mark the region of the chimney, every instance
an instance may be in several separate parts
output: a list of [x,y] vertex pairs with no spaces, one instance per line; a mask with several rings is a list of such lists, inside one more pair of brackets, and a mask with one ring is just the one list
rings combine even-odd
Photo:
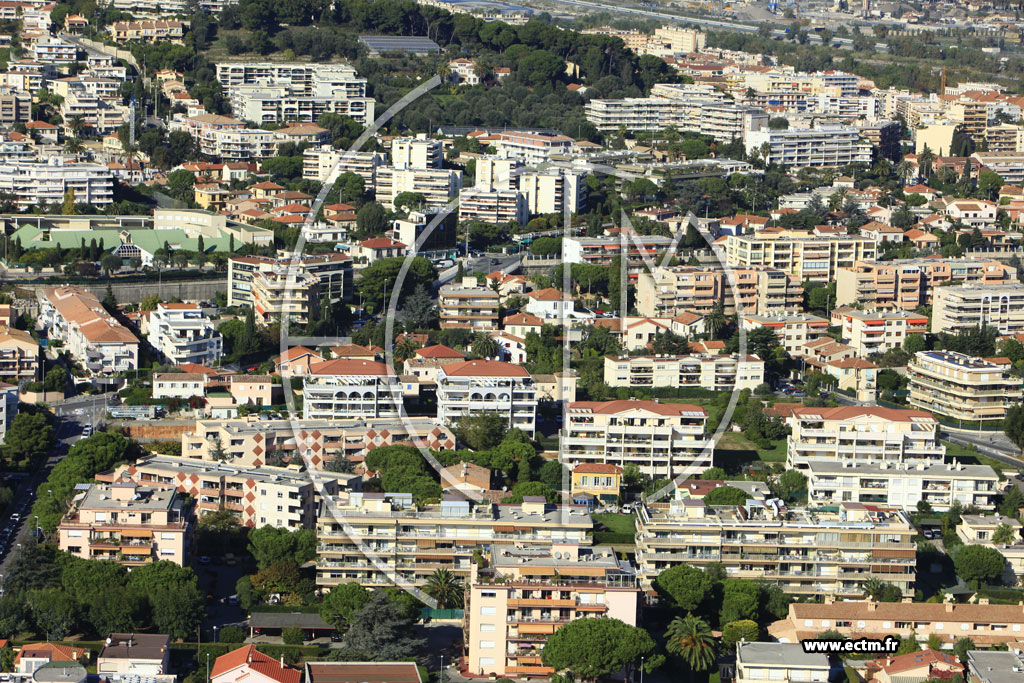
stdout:
[[867,608],[869,612],[873,612],[877,610],[878,603],[873,601],[869,601],[867,604]]
[[980,605],[986,606],[990,604],[990,599],[987,597],[983,597],[979,598],[978,603]]
[[954,608],[954,604],[950,601],[945,603],[945,611],[948,613],[952,613]]
[[284,669],[285,667],[284,659],[282,654],[280,658],[280,665],[281,669]]

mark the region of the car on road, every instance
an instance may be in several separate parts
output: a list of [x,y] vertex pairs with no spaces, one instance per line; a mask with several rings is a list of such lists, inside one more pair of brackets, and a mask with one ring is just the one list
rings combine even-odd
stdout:
[[91,425],[86,425],[82,430],[82,437],[85,438],[91,436],[93,429]]

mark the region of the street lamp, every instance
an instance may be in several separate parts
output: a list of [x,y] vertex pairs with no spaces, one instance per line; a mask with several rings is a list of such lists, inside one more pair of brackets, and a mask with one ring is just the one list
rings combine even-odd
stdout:
[[444,658],[443,653],[440,658],[441,664],[439,674],[439,683],[444,683]]
[[214,625],[213,628],[215,638],[215,642],[219,642],[218,635],[218,626]]
[[643,683],[644,663],[645,657],[641,655],[640,679],[640,683]]
[[207,669],[207,673],[206,677],[208,682],[210,680],[209,665],[209,661],[210,653],[208,652],[206,657],[207,663],[206,661]]

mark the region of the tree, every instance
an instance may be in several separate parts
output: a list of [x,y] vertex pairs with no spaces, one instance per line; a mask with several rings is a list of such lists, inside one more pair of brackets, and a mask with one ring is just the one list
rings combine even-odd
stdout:
[[413,622],[401,605],[391,600],[385,591],[374,591],[364,605],[353,615],[346,639],[347,646],[368,654],[371,659],[377,661],[399,661],[412,657],[425,641],[415,638],[412,630]]
[[971,545],[964,545],[957,549],[954,556],[954,567],[957,575],[965,581],[974,585],[981,583],[992,583],[1002,574],[1006,566],[1005,557],[996,549],[973,544]]
[[488,359],[496,357],[498,353],[498,343],[494,338],[483,332],[479,332],[474,335],[471,347],[473,354],[481,358]]
[[288,627],[283,629],[282,630],[282,639],[285,645],[302,645],[305,640],[305,636],[303,630],[297,627]]
[[75,215],[76,211],[75,204],[75,193],[73,188],[69,188],[65,191],[62,209],[62,215]]
[[702,672],[710,670],[716,661],[715,642],[708,624],[703,620],[689,613],[686,617],[677,617],[670,623],[666,633],[666,648],[670,653],[680,656],[687,665],[690,671],[690,678],[692,682],[694,672]]
[[[405,258],[390,258],[377,260],[362,270],[356,281],[356,289],[365,304],[375,313],[382,313],[386,305],[392,300],[394,288],[399,279],[399,275],[403,268]],[[420,287],[429,288],[436,279],[436,272],[430,261],[422,257],[413,257],[410,262],[397,300],[401,301]]]
[[927,344],[924,335],[920,334],[909,334],[905,339],[903,347],[906,352],[910,354],[915,354],[918,352],[926,350]]
[[19,412],[13,420],[7,432],[2,452],[5,460],[14,463],[29,463],[48,453],[54,442],[54,430],[47,413],[40,412]]
[[775,482],[775,490],[777,495],[787,500],[793,500],[800,494],[807,492],[807,477],[801,472],[797,470],[787,470],[778,476]]
[[997,173],[987,170],[982,170],[979,174],[977,185],[979,193],[985,198],[991,200],[995,199],[1004,184],[1003,178]]
[[1004,419],[1004,432],[1011,441],[1020,448],[1024,449],[1024,404],[1016,404],[1009,408]]
[[598,618],[577,619],[563,626],[547,639],[541,654],[543,664],[553,668],[558,672],[567,672],[571,679],[582,680],[596,680],[628,668],[630,672],[642,656],[645,660],[645,671],[651,671],[663,664],[663,657],[656,654],[656,643],[647,631],[627,624],[617,619],[602,617]]
[[1011,486],[1003,496],[999,504],[999,513],[1012,518],[1018,518],[1020,509],[1024,506],[1024,497],[1019,488],[1015,486]]
[[166,188],[169,195],[176,199],[184,201],[190,201],[194,199],[194,186],[196,178],[193,172],[183,169],[179,169],[168,174]]
[[1003,523],[999,525],[992,535],[992,543],[997,545],[1012,544],[1017,540],[1017,534],[1014,528],[1008,524]]
[[43,383],[45,392],[61,392],[62,394],[66,391],[67,383],[67,371],[61,366],[54,366],[47,371]]
[[915,631],[912,630],[906,637],[899,637],[900,642],[895,654],[898,655],[910,654],[920,650],[920,645]]
[[356,220],[358,235],[365,238],[366,237],[383,234],[387,227],[387,223],[386,212],[383,206],[374,201],[364,204],[357,212]]
[[369,599],[371,594],[356,581],[337,585],[325,596],[320,609],[320,615],[323,620],[338,629],[347,628],[351,622],[352,618],[366,603]]
[[291,530],[267,525],[262,527],[251,529],[248,535],[248,550],[256,561],[259,569],[265,569],[277,562],[292,561],[299,565],[315,558],[316,539],[314,531],[306,529]]
[[711,594],[713,589],[713,582],[705,572],[698,568],[680,564],[660,572],[654,581],[654,588],[661,595],[668,598],[673,605],[688,612],[696,611]]
[[457,608],[462,606],[464,590],[461,582],[448,569],[438,569],[428,577],[427,584],[425,589],[426,593],[435,599],[439,609]]
[[952,653],[958,658],[961,663],[966,664],[968,657],[968,652],[977,649],[972,639],[968,637],[960,637],[962,638],[957,638],[952,649]]
[[79,615],[79,607],[74,598],[61,590],[56,589],[30,590],[25,599],[33,620],[40,632],[45,634],[47,640],[63,640],[74,631],[78,623]]
[[402,318],[408,329],[428,329],[432,327],[436,318],[435,304],[433,299],[423,284],[418,284],[409,296],[405,297],[402,303]]
[[721,486],[710,491],[704,498],[704,503],[711,506],[730,506],[743,505],[748,498],[748,494],[744,490],[729,486]]
[[172,638],[185,638],[195,633],[196,629],[204,620],[206,612],[203,599],[193,577],[192,582],[175,586],[161,587],[152,592],[148,593],[153,623],[159,632],[170,634]]
[[508,430],[508,423],[505,417],[493,411],[478,411],[458,418],[450,427],[457,439],[471,449],[476,451],[489,449],[499,445]]
[[727,651],[732,651],[737,643],[741,641],[753,642],[757,641],[759,634],[759,628],[756,622],[749,620],[742,620],[725,624],[722,628],[722,639]]

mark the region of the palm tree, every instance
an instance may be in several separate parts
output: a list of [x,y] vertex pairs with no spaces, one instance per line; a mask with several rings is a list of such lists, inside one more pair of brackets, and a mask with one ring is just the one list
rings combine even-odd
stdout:
[[427,580],[426,593],[436,600],[438,609],[459,608],[463,603],[464,588],[457,577],[447,569],[437,569]]
[[728,319],[724,313],[721,303],[715,306],[712,312],[707,315],[706,325],[711,339],[717,339],[722,332],[728,325]]
[[63,148],[66,153],[76,156],[80,155],[85,152],[85,147],[81,140],[77,137],[71,137],[66,140]]
[[884,582],[877,578],[870,578],[862,583],[862,589],[868,597],[875,601],[880,600],[885,588]]
[[932,172],[932,166],[935,156],[930,147],[926,144],[918,157],[918,162],[922,174],[926,178],[930,176]]
[[895,166],[895,172],[903,184],[907,184],[914,174],[914,168],[909,160],[903,159]]
[[498,343],[491,337],[484,333],[475,333],[471,346],[473,354],[482,358],[491,358],[496,356],[498,352]]
[[690,670],[690,678],[692,682],[694,671],[709,671],[716,663],[715,640],[707,623],[702,619],[692,614],[682,618],[677,617],[671,622],[666,632],[667,641],[666,648],[670,653],[680,656],[687,664]]
[[394,346],[394,354],[396,359],[400,361],[404,361],[412,356],[417,348],[419,348],[419,344],[413,337],[406,335]]
[[81,115],[71,116],[68,122],[69,126],[73,133],[74,137],[80,137],[85,127],[85,121]]

